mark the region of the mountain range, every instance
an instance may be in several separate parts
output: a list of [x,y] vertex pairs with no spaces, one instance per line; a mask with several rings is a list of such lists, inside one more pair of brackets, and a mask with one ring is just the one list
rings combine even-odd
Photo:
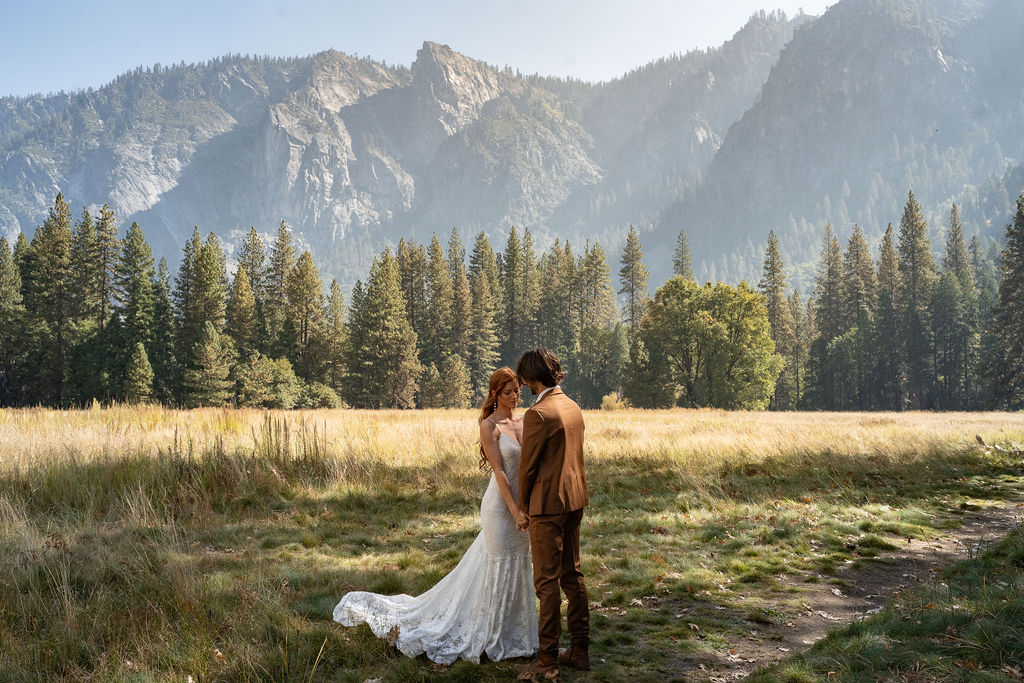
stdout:
[[323,274],[347,285],[365,276],[376,252],[403,237],[424,241],[458,227],[465,241],[483,229],[500,251],[511,227],[529,228],[538,247],[558,238],[577,244],[597,240],[614,257],[631,223],[640,229],[653,284],[669,276],[672,249],[681,228],[688,233],[698,279],[757,281],[767,232],[775,229],[797,285],[808,291],[826,222],[844,236],[856,222],[872,240],[898,219],[911,189],[926,211],[934,240],[939,241],[952,202],[959,204],[967,231],[989,241],[1001,235],[1014,199],[1024,187],[1024,4],[1016,0],[840,0],[820,17],[759,12],[720,48],[670,55],[603,84],[527,75],[490,65],[426,41],[409,68],[329,51],[305,58],[222,57],[203,64],[141,67],[99,88],[70,93],[0,99],[0,233],[11,240],[20,229],[30,235],[60,191],[74,208],[109,203],[123,226],[137,220],[157,253],[175,264],[193,227],[218,233],[230,251],[252,225],[269,239],[282,219],[293,228],[297,243],[312,250]]

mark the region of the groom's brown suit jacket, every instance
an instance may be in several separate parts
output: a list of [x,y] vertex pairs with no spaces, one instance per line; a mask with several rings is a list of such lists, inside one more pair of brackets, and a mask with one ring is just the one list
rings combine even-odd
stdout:
[[589,501],[583,455],[584,422],[580,408],[556,386],[542,396],[540,400],[525,413],[522,452],[519,475],[520,508],[530,515],[560,514],[582,509]]

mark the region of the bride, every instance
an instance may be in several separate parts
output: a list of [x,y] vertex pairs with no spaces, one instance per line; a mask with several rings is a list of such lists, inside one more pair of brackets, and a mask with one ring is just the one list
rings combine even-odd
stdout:
[[516,522],[525,523],[526,513],[519,509],[518,476],[523,422],[514,414],[520,398],[520,386],[514,371],[504,366],[492,374],[480,417],[481,468],[489,464],[493,472],[480,506],[482,529],[456,567],[428,591],[415,598],[405,594],[388,596],[359,591],[347,593],[334,609],[334,620],[348,627],[365,621],[378,637],[388,637],[402,653],[413,658],[423,653],[435,663],[450,664],[460,657],[478,664],[482,652],[492,661],[533,655],[538,649],[538,633],[528,533],[516,530]]

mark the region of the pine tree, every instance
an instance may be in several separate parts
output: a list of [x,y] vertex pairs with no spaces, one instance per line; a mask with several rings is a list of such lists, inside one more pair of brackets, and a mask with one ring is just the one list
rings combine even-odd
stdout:
[[452,238],[448,246],[448,262],[453,284],[452,327],[449,335],[450,345],[450,351],[457,354],[463,361],[468,363],[471,353],[470,345],[472,336],[474,332],[471,327],[472,323],[472,295],[466,270],[464,266],[464,251],[458,238],[458,234],[453,229]]
[[424,247],[411,241],[407,242],[402,238],[399,243],[396,255],[401,285],[406,305],[407,318],[421,345],[428,335],[428,311],[427,280],[428,260]]
[[321,280],[317,269],[309,252],[305,250],[293,268],[286,282],[287,304],[287,318],[295,335],[294,347],[290,352],[297,374],[310,382],[321,370],[321,354],[318,348],[323,329],[323,319],[324,299]]
[[604,251],[598,242],[591,246],[587,244],[578,269],[580,300],[579,304],[581,332],[589,328],[607,328],[612,325],[616,315],[616,306],[614,290],[611,283],[611,275]]
[[154,376],[153,383],[153,396],[160,403],[169,404],[174,401],[180,379],[178,359],[174,349],[174,341],[177,335],[171,298],[171,286],[168,266],[165,258],[161,258],[157,268],[157,273],[153,285],[154,298],[153,313],[153,339],[149,357]]
[[473,271],[470,286],[472,297],[472,317],[469,359],[468,363],[470,371],[475,403],[486,394],[488,381],[491,374],[498,366],[500,360],[498,339],[495,331],[494,300],[489,280],[483,268]]
[[490,242],[485,232],[481,231],[477,237],[470,258],[468,278],[472,290],[474,275],[478,272],[483,272],[490,290],[490,297],[492,301],[493,329],[496,335],[503,327],[503,294],[501,286],[501,275],[497,259]]
[[823,252],[816,281],[815,300],[815,324],[817,335],[811,346],[809,363],[812,373],[809,390],[812,402],[815,406],[829,410],[833,410],[841,406],[844,388],[841,361],[831,352],[833,341],[846,333],[844,310],[845,294],[843,275],[843,261],[841,247],[831,225],[827,225]]
[[873,379],[875,350],[873,329],[877,294],[875,272],[869,246],[859,226],[854,225],[852,234],[848,242],[843,265],[845,281],[844,326],[852,332],[850,343],[854,377],[849,378],[847,389],[848,398],[844,407],[855,407],[863,411],[871,407],[874,392]]
[[902,290],[902,278],[899,268],[899,260],[894,244],[893,226],[889,224],[883,239],[877,267],[877,291],[878,295],[875,322],[875,383],[877,390],[876,406],[886,410],[900,410],[903,406],[903,365],[900,338],[901,319],[898,306],[899,297]]
[[630,225],[622,255],[619,276],[621,287],[618,291],[624,298],[622,316],[631,331],[639,321],[647,304],[648,298],[648,271],[643,262],[643,252],[638,233],[634,226]]
[[290,227],[282,220],[272,247],[266,277],[264,314],[267,331],[267,350],[274,353],[283,353],[286,344],[281,338],[288,316],[285,308],[287,299],[287,280],[296,262],[295,249],[292,243]]
[[680,276],[696,282],[692,265],[692,258],[685,230],[681,228],[677,240],[675,249],[673,255],[673,275]]
[[232,340],[241,357],[246,358],[255,350],[256,332],[256,302],[246,269],[239,266],[232,283],[226,304],[226,324],[225,331]]
[[156,275],[152,251],[140,226],[133,221],[124,239],[115,274],[115,296],[118,306],[117,310],[122,322],[127,348],[134,349],[137,342],[149,347],[153,340],[154,303],[153,281]]
[[175,327],[177,331],[176,343],[177,349],[177,357],[184,363],[202,330],[202,321],[198,319],[196,312],[196,262],[203,248],[202,238],[199,229],[195,227],[192,236],[184,245],[182,257],[178,272],[175,278],[175,286],[172,296],[176,321]]
[[16,379],[26,352],[26,341],[23,336],[23,327],[25,312],[21,290],[21,276],[6,238],[0,236],[0,406],[13,406],[17,399]]
[[523,284],[522,288],[523,310],[525,325],[523,349],[517,350],[517,354],[528,348],[534,348],[541,345],[539,340],[537,315],[540,299],[540,275],[532,235],[528,227],[524,232],[521,247],[523,264],[522,271]]
[[473,393],[470,372],[461,357],[455,354],[449,354],[445,356],[439,371],[441,384],[444,388],[444,393],[442,399],[442,406],[448,408],[469,408]]
[[784,360],[785,364],[777,380],[775,389],[769,402],[769,408],[775,410],[788,410],[795,406],[796,385],[800,382],[793,374],[798,369],[791,366],[792,348],[796,344],[794,325],[790,305],[786,297],[786,287],[785,267],[779,248],[778,239],[772,229],[768,237],[761,279],[758,286],[765,302],[772,339],[775,345],[775,350]]
[[500,348],[500,361],[502,365],[513,365],[518,357],[527,347],[527,336],[529,332],[530,321],[524,289],[526,282],[525,261],[515,225],[512,225],[502,258],[501,281],[503,288],[504,312],[498,317],[503,326],[499,328],[502,341]]
[[[942,305],[945,314],[954,313],[956,318],[942,321],[943,331],[943,368],[939,370],[945,390],[944,402],[948,409],[967,410],[977,392],[973,384],[973,374],[978,361],[979,337],[978,293],[972,255],[965,238],[957,207],[954,202],[950,214],[950,225],[942,263],[944,271],[952,274],[957,280],[955,291],[948,283],[940,286],[941,293],[937,291],[933,303],[933,316],[937,315],[934,310],[936,304]],[[938,357],[940,342],[938,338],[940,331],[936,329],[936,352]],[[955,302],[950,298],[955,294]]]
[[62,404],[69,352],[74,344],[75,276],[71,255],[72,243],[72,219],[70,210],[62,195],[58,194],[46,220],[37,230],[32,240],[27,258],[26,268],[22,275],[25,308],[28,316],[36,321],[40,328],[41,335],[38,339],[38,345],[43,354],[38,379],[38,399],[51,406]]
[[370,272],[369,282],[364,291],[360,282],[353,290],[349,329],[349,341],[346,357],[346,367],[349,378],[349,403],[355,407],[388,408],[412,408],[418,387],[416,382],[422,370],[416,355],[417,342],[414,332],[408,322],[397,265],[388,248],[375,260]]
[[1017,198],[1016,211],[1013,223],[1007,227],[1006,239],[999,263],[1000,282],[998,292],[999,296],[990,325],[989,331],[992,353],[986,364],[986,374],[992,383],[996,402],[999,407],[1012,410],[1024,409],[1024,306],[1020,303],[1024,301],[1024,192]]
[[100,328],[104,327],[109,320],[113,310],[114,295],[116,284],[116,274],[121,245],[118,238],[119,230],[116,224],[114,211],[105,203],[100,211],[100,215],[96,225],[96,254],[93,262],[96,269],[96,290],[95,295],[98,305],[97,318]]
[[139,341],[134,344],[133,351],[128,363],[125,378],[123,392],[125,402],[132,404],[148,403],[152,399],[154,374],[143,343]]
[[344,360],[344,352],[347,335],[345,325],[346,309],[341,289],[336,280],[332,280],[329,292],[325,314],[324,334],[325,338],[324,375],[324,382],[336,392],[341,393],[345,377]]
[[793,326],[793,341],[784,360],[785,365],[783,371],[788,375],[790,383],[790,409],[795,409],[801,405],[806,386],[807,367],[808,357],[812,336],[809,331],[808,317],[798,291],[794,290],[787,301]]
[[225,320],[227,288],[228,284],[225,255],[216,234],[210,232],[195,262],[195,310],[199,321],[211,322],[219,333],[223,330]]
[[434,363],[430,363],[423,371],[419,380],[419,407],[426,409],[435,409],[443,407],[445,388],[442,382],[439,370]]
[[920,206],[910,191],[900,226],[897,250],[899,257],[899,266],[902,282],[898,303],[903,325],[901,338],[907,377],[907,389],[910,406],[916,409],[931,408],[934,378],[933,342],[929,307],[935,275],[934,260],[927,234],[927,226]]
[[72,238],[72,261],[75,274],[76,315],[82,322],[89,321],[96,327],[102,326],[99,320],[101,275],[100,267],[97,263],[98,251],[98,243],[95,225],[88,209],[83,208],[81,218],[75,226]]
[[265,312],[265,304],[267,296],[267,276],[266,251],[264,242],[253,226],[243,242],[240,249],[238,259],[238,269],[246,273],[254,300],[254,338],[252,343],[256,348],[266,349],[268,345],[268,336]]
[[454,289],[451,273],[439,240],[435,234],[430,242],[426,283],[428,300],[427,305],[428,310],[426,335],[421,341],[423,362],[439,367],[444,357],[452,348]]
[[224,406],[230,402],[232,395],[232,382],[229,378],[233,355],[229,340],[219,333],[211,321],[207,320],[190,354],[191,363],[184,373],[183,386],[186,406],[192,408],[206,406]]

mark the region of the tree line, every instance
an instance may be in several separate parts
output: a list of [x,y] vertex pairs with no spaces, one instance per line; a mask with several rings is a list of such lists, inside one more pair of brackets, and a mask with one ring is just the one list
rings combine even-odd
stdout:
[[114,214],[106,204],[95,218],[85,208],[77,222],[60,194],[31,241],[20,233],[13,247],[0,237],[0,405],[84,406],[96,402],[152,402],[189,407],[206,406],[413,408],[466,407],[480,401],[494,367],[513,364],[523,350],[540,344],[557,350],[567,370],[565,389],[585,407],[630,403],[639,407],[696,406],[760,409],[864,409],[1020,407],[1022,393],[1020,296],[1024,296],[1024,195],[998,267],[974,242],[968,246],[954,205],[941,267],[935,265],[921,211],[911,193],[897,236],[889,226],[876,263],[856,225],[845,250],[828,226],[814,295],[805,302],[787,287],[779,241],[770,233],[760,285],[696,283],[685,231],[680,231],[673,257],[673,276],[650,297],[639,234],[631,225],[621,256],[616,290],[605,251],[595,242],[577,250],[559,239],[538,255],[530,231],[512,227],[502,251],[496,251],[485,233],[478,234],[468,255],[456,228],[443,246],[435,233],[428,246],[404,239],[376,256],[365,281],[356,282],[347,305],[336,280],[325,290],[311,253],[296,254],[289,228],[283,221],[269,247],[253,227],[241,246],[232,278],[218,237],[194,230],[172,282],[165,258],[156,264],[141,227],[134,222],[120,239]]

